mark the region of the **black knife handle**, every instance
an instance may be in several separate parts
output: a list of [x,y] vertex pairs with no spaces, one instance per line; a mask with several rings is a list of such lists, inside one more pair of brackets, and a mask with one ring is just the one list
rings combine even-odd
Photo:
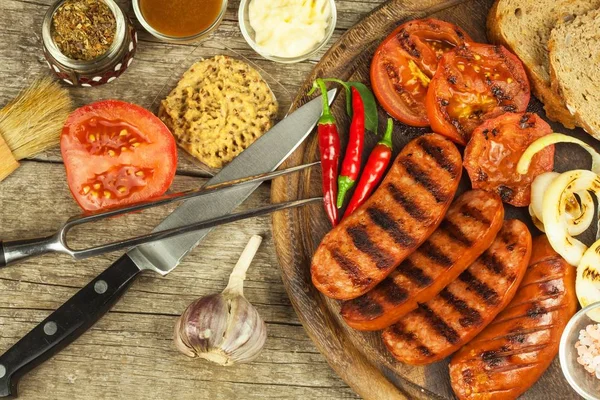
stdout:
[[17,397],[17,385],[20,377],[57,353],[81,335],[105,314],[116,302],[132,283],[140,270],[128,256],[124,255],[103,272],[14,345],[0,357],[0,398],[12,398]]

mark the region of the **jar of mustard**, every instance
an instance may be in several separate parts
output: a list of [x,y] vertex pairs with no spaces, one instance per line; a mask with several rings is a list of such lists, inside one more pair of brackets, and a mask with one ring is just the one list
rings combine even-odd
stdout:
[[124,72],[131,64],[137,47],[137,34],[131,22],[119,5],[113,0],[59,0],[47,10],[42,26],[43,50],[48,66],[57,77],[68,85],[86,87],[92,87],[112,82]]

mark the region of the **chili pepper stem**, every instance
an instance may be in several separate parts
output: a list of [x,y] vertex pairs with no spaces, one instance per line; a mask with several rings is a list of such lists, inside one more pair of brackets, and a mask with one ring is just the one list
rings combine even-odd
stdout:
[[386,145],[387,147],[392,148],[392,144],[393,124],[393,120],[390,118],[388,118],[387,123],[386,130],[384,135],[382,139],[378,144]]
[[338,186],[337,207],[338,209],[342,208],[344,201],[346,195],[349,190],[354,186],[355,180],[353,180],[347,176],[338,176]]
[[320,78],[316,79],[314,84],[319,88],[321,92],[322,104],[322,114],[319,120],[318,124],[335,124],[336,122],[334,117],[331,112],[329,105],[329,101],[327,93],[327,89],[324,81]]

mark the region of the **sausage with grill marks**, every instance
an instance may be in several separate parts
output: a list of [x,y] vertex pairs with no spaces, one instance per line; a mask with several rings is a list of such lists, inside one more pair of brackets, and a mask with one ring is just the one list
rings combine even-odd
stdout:
[[428,301],[452,281],[481,255],[491,244],[502,225],[504,217],[504,209],[501,199],[497,194],[480,190],[473,190],[465,193],[452,203],[443,221],[434,233],[412,254],[397,267],[389,276],[373,289],[362,296],[344,303],[341,310],[341,314],[348,325],[359,330],[380,330],[389,326],[411,311],[417,308],[418,304]]
[[512,302],[497,316],[495,320],[474,339],[455,354],[450,363],[450,375],[452,388],[459,399],[473,399],[502,400],[515,399],[537,381],[552,362],[558,352],[561,335],[567,323],[576,311],[577,301],[575,290],[575,269],[570,265],[552,249],[545,234],[533,240],[533,254],[525,276]]
[[328,297],[343,300],[353,299],[367,292],[384,279],[408,256],[432,234],[442,220],[456,192],[462,171],[462,160],[457,148],[451,141],[437,134],[428,134],[415,139],[406,145],[396,159],[383,182],[369,200],[326,235],[313,256],[311,268],[312,281],[316,288]]
[[396,323],[383,331],[382,337],[387,348],[399,361],[414,365],[425,365],[441,360],[457,350],[483,330],[494,318],[513,298],[526,270],[531,254],[531,235],[526,225],[518,220],[504,221],[503,226],[490,247],[454,281],[433,298],[405,316]]

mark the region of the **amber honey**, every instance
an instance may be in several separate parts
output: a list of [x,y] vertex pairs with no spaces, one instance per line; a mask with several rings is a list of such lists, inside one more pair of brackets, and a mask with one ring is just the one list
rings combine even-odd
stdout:
[[204,31],[212,25],[218,18],[223,5],[223,0],[139,0],[140,9],[144,18],[149,25],[157,31],[164,35],[175,37],[185,37],[194,36]]

